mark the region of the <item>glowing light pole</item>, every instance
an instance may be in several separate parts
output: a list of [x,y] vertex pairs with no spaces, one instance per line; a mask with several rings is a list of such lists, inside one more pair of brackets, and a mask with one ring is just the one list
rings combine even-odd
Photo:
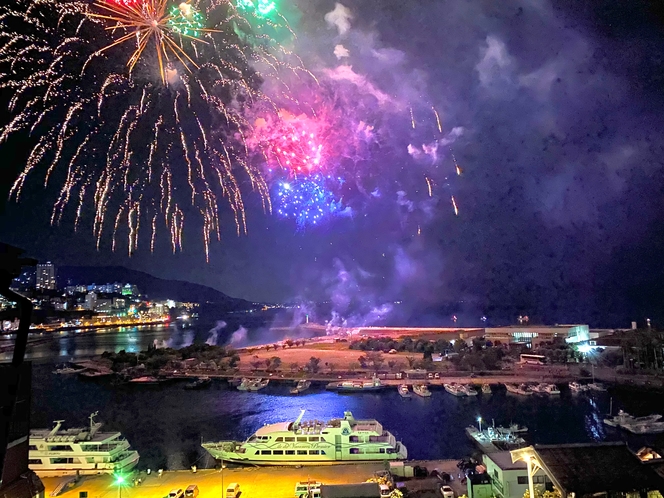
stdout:
[[477,420],[479,426],[479,430],[481,433],[482,429],[482,425],[481,427],[482,419],[481,417],[478,417]]
[[125,483],[125,479],[123,475],[118,473],[115,477],[114,485],[118,487],[118,498],[122,498],[121,490],[122,492],[122,487]]

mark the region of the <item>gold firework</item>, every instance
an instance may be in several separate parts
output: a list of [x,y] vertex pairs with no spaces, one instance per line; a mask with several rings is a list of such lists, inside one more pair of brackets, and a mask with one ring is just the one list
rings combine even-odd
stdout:
[[108,31],[124,33],[108,45],[97,51],[97,55],[123,43],[136,43],[136,48],[128,59],[127,65],[130,73],[149,46],[153,45],[156,53],[161,79],[164,84],[167,80],[167,65],[177,58],[186,68],[190,64],[197,68],[198,66],[181,46],[181,38],[200,43],[207,43],[195,37],[202,32],[212,32],[216,30],[203,28],[200,24],[201,14],[188,2],[183,2],[169,12],[167,8],[167,0],[145,0],[139,4],[127,3],[108,3],[97,0],[93,5],[105,13],[90,12],[86,13],[90,18],[103,19],[115,23],[104,28]]

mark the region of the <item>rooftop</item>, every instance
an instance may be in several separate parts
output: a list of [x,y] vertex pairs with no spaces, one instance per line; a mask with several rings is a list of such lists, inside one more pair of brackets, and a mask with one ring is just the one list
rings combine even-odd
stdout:
[[517,462],[512,462],[512,459],[510,451],[501,451],[484,455],[484,457],[488,458],[494,462],[500,469],[505,470],[522,470],[527,468],[525,461],[521,460],[515,461]]
[[380,498],[380,489],[378,483],[362,483],[360,484],[350,484],[328,485],[323,484],[321,487],[321,498],[345,498],[351,496],[355,498]]
[[604,492],[628,492],[638,490],[664,490],[664,480],[650,467],[641,463],[624,443],[611,443],[580,444],[560,445],[540,445],[513,451],[512,455],[532,453],[544,467],[554,483],[568,493],[574,492],[578,496]]

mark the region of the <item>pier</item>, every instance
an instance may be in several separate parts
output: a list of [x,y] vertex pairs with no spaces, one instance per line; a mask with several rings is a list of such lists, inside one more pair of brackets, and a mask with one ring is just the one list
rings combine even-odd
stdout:
[[[190,470],[165,471],[160,478],[155,468],[148,477],[144,471],[134,476],[142,478],[142,484],[135,487],[131,477],[122,487],[122,496],[126,498],[164,498],[173,489],[186,489],[187,485],[196,484],[200,491],[199,498],[225,497],[224,487],[232,482],[238,482],[242,491],[242,498],[293,498],[296,483],[307,479],[327,484],[342,484],[363,482],[372,477],[375,472],[385,470],[385,463],[364,463],[323,466],[291,467],[246,467],[200,470],[195,473]],[[57,496],[64,498],[79,498],[81,492],[87,492],[87,498],[114,498],[119,496],[119,489],[112,475],[85,476],[75,485]],[[450,483],[458,497],[466,493],[466,487],[457,480],[457,460],[442,460],[440,461],[414,461],[407,464],[427,467],[429,471],[436,469],[451,474],[455,479]],[[412,490],[431,490],[439,493],[438,489],[442,483],[434,478],[406,480],[406,486]],[[46,489],[45,496],[49,496],[58,486],[72,476],[58,478],[50,477],[42,479]]]

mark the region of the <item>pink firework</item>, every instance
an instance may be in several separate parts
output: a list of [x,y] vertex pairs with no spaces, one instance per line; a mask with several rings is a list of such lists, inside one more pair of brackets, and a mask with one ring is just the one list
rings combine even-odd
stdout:
[[295,116],[286,111],[281,111],[278,117],[268,119],[260,118],[256,121],[255,134],[256,145],[263,153],[270,168],[280,168],[290,175],[307,175],[318,171],[325,166],[325,147],[323,143],[325,123],[302,114]]

